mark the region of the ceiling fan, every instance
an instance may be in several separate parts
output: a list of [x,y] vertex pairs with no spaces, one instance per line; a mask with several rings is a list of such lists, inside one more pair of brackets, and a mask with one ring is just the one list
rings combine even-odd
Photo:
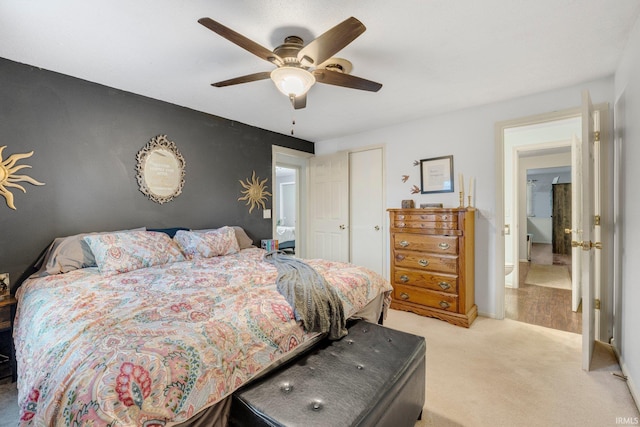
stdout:
[[278,67],[271,71],[259,72],[214,83],[213,87],[222,87],[271,78],[280,92],[289,97],[295,109],[305,108],[308,91],[316,82],[367,91],[376,92],[381,88],[382,84],[351,75],[352,64],[345,59],[332,57],[365,31],[366,27],[357,18],[351,17],[325,32],[305,46],[301,38],[294,35],[286,37],[283,44],[271,51],[229,28],[205,16],[197,21],[202,25],[253,54],[273,64]]

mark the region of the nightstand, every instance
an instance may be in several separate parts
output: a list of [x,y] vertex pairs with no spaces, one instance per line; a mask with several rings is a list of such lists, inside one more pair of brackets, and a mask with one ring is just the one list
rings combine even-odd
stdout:
[[0,301],[0,383],[12,382],[16,381],[17,377],[15,354],[13,342],[13,321],[15,313],[17,301],[14,296],[8,296]]

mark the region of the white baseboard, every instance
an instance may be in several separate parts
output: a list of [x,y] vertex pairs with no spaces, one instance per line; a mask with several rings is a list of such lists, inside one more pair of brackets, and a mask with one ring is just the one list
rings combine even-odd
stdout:
[[478,311],[478,316],[491,318],[494,319],[498,319],[496,315],[493,313],[489,313]]
[[624,360],[621,356],[616,346],[613,345],[611,346],[618,361],[621,367],[622,372],[626,378],[626,382],[630,392],[635,404],[640,412],[640,395],[632,378],[628,374],[628,370]]

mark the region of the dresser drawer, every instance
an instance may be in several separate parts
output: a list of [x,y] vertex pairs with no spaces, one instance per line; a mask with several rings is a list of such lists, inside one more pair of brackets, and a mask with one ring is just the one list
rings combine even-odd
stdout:
[[394,299],[400,301],[409,302],[452,312],[457,312],[458,308],[458,297],[454,295],[417,288],[409,286],[397,285],[394,285]]
[[424,252],[430,252],[456,255],[458,252],[458,238],[454,236],[441,236],[425,235],[405,233],[395,233],[393,237],[394,241],[394,247],[397,249],[401,249]]
[[403,220],[396,220],[392,223],[392,227],[400,229],[409,229],[440,230],[443,232],[446,232],[450,230],[457,230],[457,222],[438,221],[428,222],[423,222]]
[[392,227],[409,229],[440,230],[445,232],[448,230],[458,230],[458,217],[456,214],[448,213],[437,213],[433,212],[427,213],[414,212],[412,213],[395,213],[391,221]]
[[393,284],[407,285],[439,291],[454,294],[458,294],[458,277],[454,275],[435,274],[426,272],[422,272],[411,270],[394,269]]
[[458,274],[458,257],[450,255],[441,255],[408,251],[401,251],[395,250],[394,255],[395,267],[417,269],[423,271],[429,271],[453,274]]
[[396,213],[395,216],[395,220],[403,221],[416,222],[454,222],[457,224],[458,217],[454,214],[448,213],[418,213],[406,214]]

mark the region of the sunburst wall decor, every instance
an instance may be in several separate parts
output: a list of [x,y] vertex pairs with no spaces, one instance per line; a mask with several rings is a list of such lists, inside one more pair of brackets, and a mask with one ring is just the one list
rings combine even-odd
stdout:
[[20,170],[26,168],[32,168],[28,165],[15,165],[19,160],[31,157],[34,153],[34,151],[27,153],[17,153],[10,156],[5,160],[3,160],[2,153],[7,146],[0,146],[0,195],[3,195],[9,208],[16,210],[14,203],[14,197],[9,188],[17,188],[26,194],[26,189],[16,182],[27,182],[34,185],[46,185],[26,175],[16,175],[15,173]]
[[245,182],[239,180],[240,183],[245,190],[240,192],[245,195],[237,199],[238,201],[245,200],[247,201],[246,205],[250,206],[249,213],[251,213],[255,207],[260,207],[265,210],[265,203],[267,199],[267,196],[273,196],[270,192],[266,191],[267,186],[265,184],[268,179],[266,178],[261,181],[256,176],[255,169],[250,180],[248,177]]

